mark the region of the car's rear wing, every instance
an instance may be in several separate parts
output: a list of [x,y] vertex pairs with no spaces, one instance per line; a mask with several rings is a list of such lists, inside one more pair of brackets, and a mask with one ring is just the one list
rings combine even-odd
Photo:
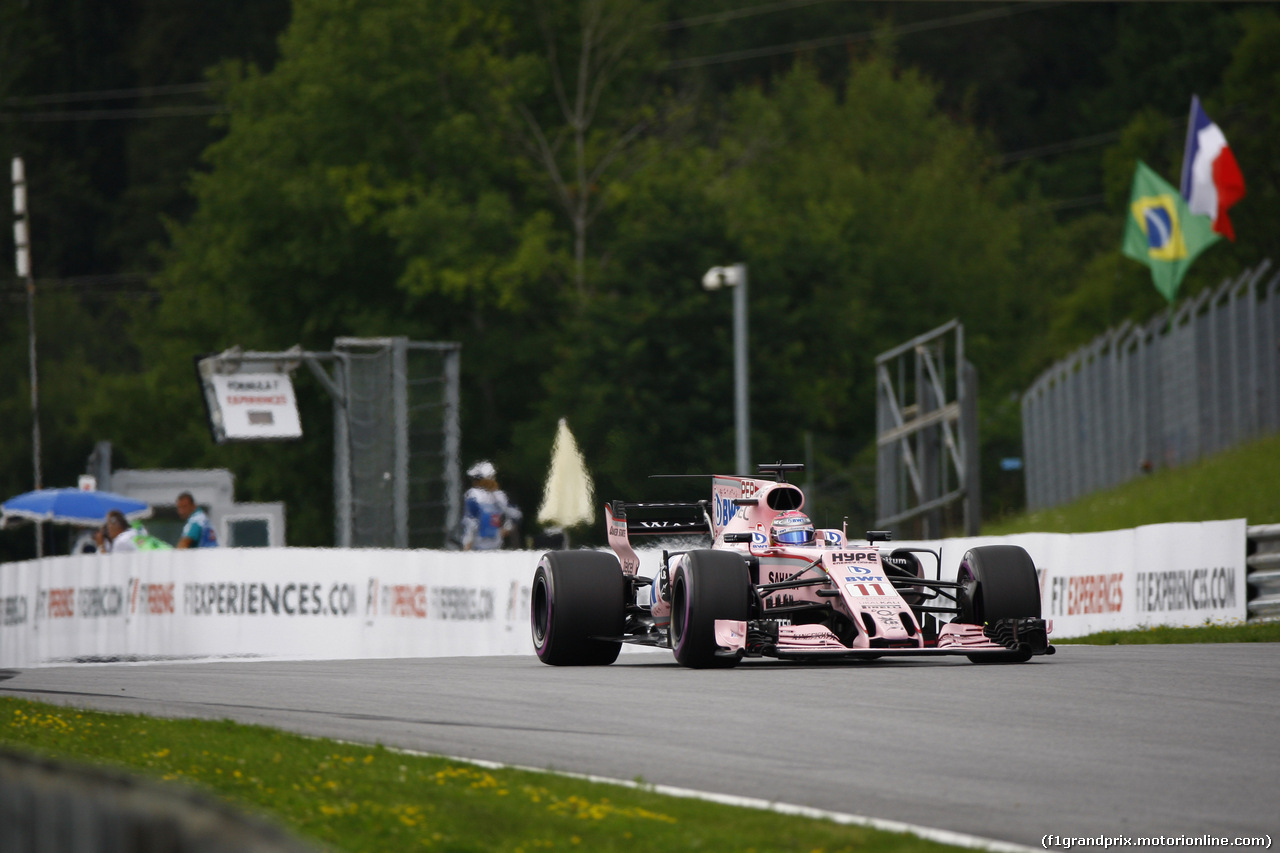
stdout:
[[639,567],[639,559],[630,545],[630,535],[655,536],[698,535],[714,536],[710,513],[711,503],[707,500],[687,503],[635,503],[616,500],[606,504],[606,520],[609,543],[619,558],[624,573],[634,575]]
[[695,502],[663,503],[636,503],[612,500],[610,507],[613,519],[626,521],[630,535],[674,535],[711,534],[710,501],[703,500]]

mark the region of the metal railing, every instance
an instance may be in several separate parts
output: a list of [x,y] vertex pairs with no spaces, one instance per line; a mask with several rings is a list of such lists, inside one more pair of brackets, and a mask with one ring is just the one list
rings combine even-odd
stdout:
[[1250,619],[1268,619],[1280,617],[1280,524],[1252,525],[1247,528],[1247,555],[1248,615]]
[[1276,295],[1280,274],[1267,275],[1272,266],[1269,260],[1185,302],[1175,312],[1163,311],[1142,327],[1125,322],[1045,371],[1021,398],[1027,501],[1029,510],[1049,508],[1122,483],[1157,469],[1178,467],[1251,438],[1280,430],[1280,301]]

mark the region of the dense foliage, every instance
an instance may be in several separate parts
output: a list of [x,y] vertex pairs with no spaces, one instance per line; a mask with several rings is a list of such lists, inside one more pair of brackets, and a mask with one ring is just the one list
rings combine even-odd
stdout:
[[[859,525],[873,513],[873,355],[956,316],[964,322],[983,391],[984,492],[989,515],[1018,507],[1020,487],[997,463],[1020,452],[1016,396],[1051,359],[1126,317],[1145,317],[1161,306],[1143,268],[1119,256],[1121,225],[1135,158],[1176,178],[1189,95],[1195,91],[1228,134],[1250,189],[1233,216],[1240,239],[1207,252],[1184,284],[1184,296],[1266,256],[1275,230],[1280,18],[1274,9],[1222,4],[1079,4],[815,3],[740,9],[725,1],[563,0],[530,6],[504,0],[322,0],[91,4],[32,0],[0,9],[2,141],[27,157],[33,217],[46,484],[72,483],[96,440],[113,441],[118,467],[231,467],[241,500],[287,500],[292,544],[331,542],[330,402],[303,372],[298,379],[307,439],[289,446],[215,446],[209,439],[190,359],[225,347],[328,349],[336,336],[394,336],[463,342],[464,457],[492,456],[509,491],[528,511],[536,508],[557,418],[568,417],[604,497],[671,497],[644,476],[729,469],[733,456],[730,298],[697,287],[707,267],[741,260],[750,264],[753,449],[759,459],[814,457],[817,511]],[[25,299],[14,282],[2,290],[0,491],[11,495],[31,486]],[[21,554],[29,539],[0,534],[5,555]],[[787,49],[726,59],[734,51],[779,44]]]

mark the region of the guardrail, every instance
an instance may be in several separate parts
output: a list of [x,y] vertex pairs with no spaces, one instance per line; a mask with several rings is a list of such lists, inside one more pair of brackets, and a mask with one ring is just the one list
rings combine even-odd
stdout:
[[1280,524],[1252,525],[1247,528],[1247,552],[1248,616],[1250,620],[1268,619],[1280,617]]

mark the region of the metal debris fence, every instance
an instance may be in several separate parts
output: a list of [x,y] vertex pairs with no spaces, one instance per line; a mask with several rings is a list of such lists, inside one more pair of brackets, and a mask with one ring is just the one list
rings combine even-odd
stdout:
[[1144,325],[1122,324],[1045,371],[1021,398],[1027,501],[1029,510],[1050,508],[1130,480],[1152,470],[1178,467],[1246,440],[1280,430],[1280,299],[1276,299],[1280,273],[1271,274],[1269,259],[1186,302],[1175,311],[1165,310]]
[[349,474],[349,487],[339,498],[337,543],[350,547],[413,548],[451,548],[450,535],[458,528],[461,503],[459,400],[460,345],[455,343],[417,342],[396,338],[340,338],[334,341],[346,374],[341,378],[346,406],[335,406],[339,437],[347,459],[338,454],[336,477],[342,481],[344,465]]

